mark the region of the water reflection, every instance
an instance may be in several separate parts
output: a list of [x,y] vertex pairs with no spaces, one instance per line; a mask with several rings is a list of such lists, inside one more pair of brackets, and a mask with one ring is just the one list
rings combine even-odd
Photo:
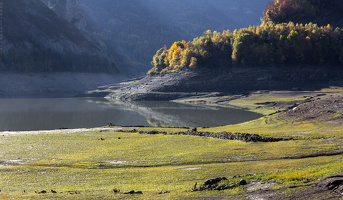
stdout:
[[121,108],[136,112],[145,117],[151,126],[168,127],[182,127],[217,126],[224,125],[235,124],[259,118],[262,115],[255,113],[249,112],[241,109],[227,108],[199,105],[183,104],[174,102],[158,101],[148,101],[144,102],[113,102],[109,105],[120,105]]
[[111,102],[103,98],[32,98],[30,99],[20,98],[18,99],[0,99],[0,131],[5,131],[10,130],[14,131],[23,130],[45,130],[63,128],[82,128],[103,126],[108,123],[112,123],[117,125],[132,126],[142,125],[143,126],[187,126],[191,127],[202,126],[215,126],[227,124],[234,124],[258,118],[261,115],[241,110],[188,105],[171,102],[135,102],[131,103]]

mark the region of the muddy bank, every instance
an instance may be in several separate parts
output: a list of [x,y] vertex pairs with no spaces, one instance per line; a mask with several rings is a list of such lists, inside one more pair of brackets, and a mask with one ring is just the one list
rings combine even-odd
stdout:
[[98,93],[105,92],[110,93],[109,98],[118,99],[126,101],[155,100],[172,100],[184,97],[209,94],[242,94],[260,90],[315,90],[334,85],[338,86],[343,85],[341,78],[343,74],[343,70],[330,70],[330,67],[315,68],[311,67],[285,67],[267,67],[263,68],[259,67],[204,70],[188,70],[172,73],[150,76],[128,82],[102,88],[92,93]]

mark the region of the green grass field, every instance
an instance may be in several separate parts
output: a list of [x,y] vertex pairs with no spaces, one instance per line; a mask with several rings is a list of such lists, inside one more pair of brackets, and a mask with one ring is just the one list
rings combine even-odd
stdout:
[[[123,129],[131,130],[132,128],[111,127],[100,130],[88,130],[55,132],[32,132],[31,134],[5,133],[0,135],[0,199],[191,199],[196,196],[202,199],[212,196],[222,199],[244,199],[250,191],[243,187],[238,187],[230,190],[191,192],[196,182],[199,185],[209,178],[224,177],[231,178],[226,182],[234,184],[243,178],[250,183],[257,182],[276,184],[271,188],[288,190],[288,186],[312,184],[322,177],[343,171],[343,126],[308,121],[295,123],[279,120],[276,114],[241,124],[203,129],[199,128],[199,131],[210,131],[214,132],[225,131],[233,132],[254,133],[270,137],[296,138],[294,140],[266,143],[259,142],[253,143],[180,135],[149,135],[145,134],[118,132]],[[139,131],[155,130],[171,132],[179,131],[183,129],[153,128],[134,128]],[[131,190],[142,191],[144,194],[122,194]],[[47,190],[47,194],[37,194],[43,190]],[[254,100],[242,99],[242,104],[248,101]],[[115,194],[112,189],[121,190]],[[52,189],[58,193],[51,193]],[[158,194],[165,191],[169,193]]]

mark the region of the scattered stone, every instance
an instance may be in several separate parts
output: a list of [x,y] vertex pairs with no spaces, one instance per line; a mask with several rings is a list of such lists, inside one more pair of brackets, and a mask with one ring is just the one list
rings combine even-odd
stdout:
[[221,132],[217,133],[207,132],[202,132],[194,131],[194,128],[192,131],[180,132],[172,132],[166,133],[168,132],[151,131],[145,132],[147,131],[141,131],[138,133],[143,134],[161,134],[168,135],[166,134],[173,135],[186,135],[197,136],[213,138],[229,140],[237,140],[247,142],[274,142],[291,140],[294,138],[287,138],[289,139],[282,138],[278,138],[264,137],[256,134],[240,133]]
[[231,185],[227,184],[225,184],[219,185],[220,182],[225,180],[229,180],[225,177],[219,177],[217,178],[209,179],[205,181],[203,185],[201,185],[198,189],[197,186],[197,182],[194,186],[192,191],[196,191],[211,190],[222,190],[233,189],[233,188],[245,185],[247,185],[247,184],[246,180],[242,179],[236,184]]
[[226,177],[217,177],[219,178],[214,178],[206,180],[203,185],[201,185],[198,189],[197,187],[197,183],[194,185],[193,190],[194,191],[212,190],[222,190],[227,189],[231,186],[224,185],[218,186],[218,183],[224,180],[228,180],[227,179]]
[[214,189],[216,190],[220,190],[218,191],[223,190],[232,189],[237,186],[233,185],[229,185],[225,184],[220,186],[219,186]]
[[143,192],[141,191],[136,191],[132,190],[123,194],[143,194]]
[[225,177],[217,177],[219,178],[215,178],[206,180],[204,184],[207,185],[213,185],[218,183],[223,180],[227,180],[227,178]]
[[320,180],[317,184],[317,186],[323,188],[327,190],[331,190],[341,194],[343,195],[343,173],[339,173],[339,174],[332,175],[324,178]]
[[246,180],[242,179],[241,179],[238,184],[240,186],[247,185],[247,184]]
[[166,194],[171,192],[169,191],[162,191],[157,194]]
[[159,134],[161,132],[155,131],[150,131],[146,134]]
[[72,195],[77,194],[79,194],[79,192],[75,191],[68,191],[68,193]]
[[113,189],[114,194],[115,193],[119,193],[120,191],[121,190],[114,188],[116,189]]

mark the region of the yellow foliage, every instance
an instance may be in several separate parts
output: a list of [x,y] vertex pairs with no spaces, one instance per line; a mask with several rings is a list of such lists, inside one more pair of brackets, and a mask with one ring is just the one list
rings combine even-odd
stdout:
[[196,67],[197,65],[197,59],[195,57],[191,57],[190,63],[189,67]]

